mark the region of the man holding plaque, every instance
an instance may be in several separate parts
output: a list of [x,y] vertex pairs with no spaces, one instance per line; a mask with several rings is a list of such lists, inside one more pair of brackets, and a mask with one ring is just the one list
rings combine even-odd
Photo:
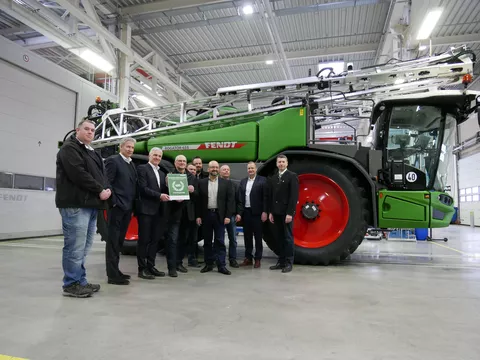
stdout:
[[183,258],[185,257],[187,245],[187,231],[189,223],[195,219],[195,210],[193,202],[193,198],[196,194],[195,192],[197,184],[196,178],[186,171],[187,162],[186,157],[182,155],[178,155],[174,160],[175,170],[171,173],[167,175],[167,179],[170,201],[167,206],[167,217],[168,228],[166,238],[168,273],[169,277],[178,277],[177,271],[184,273],[189,272],[183,265]]

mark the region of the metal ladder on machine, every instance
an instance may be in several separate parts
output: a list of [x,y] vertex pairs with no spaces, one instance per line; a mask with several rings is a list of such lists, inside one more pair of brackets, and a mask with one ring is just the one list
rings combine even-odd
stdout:
[[[313,118],[321,125],[328,125],[366,118],[373,108],[372,103],[391,97],[432,91],[444,86],[461,84],[465,75],[470,77],[473,72],[473,64],[470,57],[471,51],[464,46],[440,55],[396,63],[390,63],[356,71],[347,71],[339,75],[328,74],[325,78],[322,71],[315,76],[283,81],[227,87],[218,89],[215,96],[194,100],[132,110],[115,109],[106,111],[96,129],[100,134],[92,143],[93,147],[99,148],[118,144],[124,137],[133,137],[138,140],[147,139],[156,135],[165,135],[192,127],[199,130],[218,124],[226,125],[243,123],[270,112],[295,107],[304,106],[309,102],[319,105]],[[276,103],[265,106],[255,106],[275,97],[282,99],[281,103]],[[129,121],[137,124],[135,130],[127,132],[126,125]],[[233,111],[226,111],[226,107],[234,104],[243,108]],[[109,135],[106,128],[113,129],[115,134]],[[198,112],[194,115],[189,115],[190,112]]]

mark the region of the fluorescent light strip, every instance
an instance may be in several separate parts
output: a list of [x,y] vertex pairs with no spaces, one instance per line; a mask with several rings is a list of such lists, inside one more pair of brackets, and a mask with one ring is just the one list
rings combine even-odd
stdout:
[[436,8],[429,11],[424,19],[424,20],[418,32],[416,40],[425,40],[429,38],[431,34],[442,14],[443,10],[443,8]]

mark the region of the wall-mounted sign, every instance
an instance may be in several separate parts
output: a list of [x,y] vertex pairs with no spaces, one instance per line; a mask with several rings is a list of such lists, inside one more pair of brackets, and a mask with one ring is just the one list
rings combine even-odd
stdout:
[[25,54],[24,56],[23,54],[23,59],[25,62],[29,62],[29,56]]

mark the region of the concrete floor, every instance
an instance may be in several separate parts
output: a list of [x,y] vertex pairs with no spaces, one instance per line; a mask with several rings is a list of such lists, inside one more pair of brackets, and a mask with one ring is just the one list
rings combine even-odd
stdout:
[[[91,299],[77,299],[61,297],[61,238],[44,238],[0,243],[1,284],[0,309],[0,353],[33,360],[128,359],[183,359],[276,359],[405,360],[409,359],[462,360],[479,360],[480,349],[480,230],[461,226],[434,231],[435,237],[447,235],[451,240],[447,243],[380,241],[365,241],[349,261],[337,266],[321,267],[296,266],[291,274],[268,271],[268,266],[276,262],[270,252],[261,269],[232,269],[232,277],[215,273],[200,274],[197,268],[174,279],[168,277],[151,281],[141,280],[136,277],[135,257],[121,257],[121,270],[132,275],[131,286],[115,286],[106,284],[103,243],[96,241],[87,265],[89,280],[102,284],[102,290]],[[165,259],[160,256],[158,269],[166,269]]]

